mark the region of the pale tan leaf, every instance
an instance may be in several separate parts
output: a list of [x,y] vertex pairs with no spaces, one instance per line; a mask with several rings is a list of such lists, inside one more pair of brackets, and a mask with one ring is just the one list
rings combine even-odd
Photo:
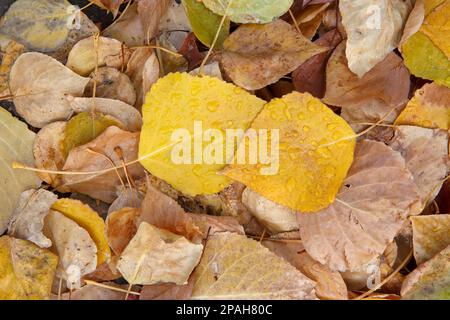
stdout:
[[19,199],[18,204],[12,216],[8,229],[8,234],[14,237],[30,241],[42,248],[47,248],[52,245],[51,241],[43,235],[44,219],[52,205],[57,199],[56,195],[44,189],[34,190],[36,189],[30,189],[22,193]]
[[139,226],[137,233],[122,253],[118,262],[117,267],[125,279],[131,284],[141,284],[148,285],[163,282],[170,282],[181,285],[186,284],[190,275],[200,259],[204,245],[198,244],[193,244],[183,237],[153,226],[143,221]]
[[66,280],[69,288],[73,287],[78,288],[80,285],[80,277],[94,271],[97,265],[97,246],[86,230],[77,225],[77,223],[54,210],[50,210],[45,219],[45,235],[50,238],[53,244],[51,250],[55,252],[59,256],[58,271],[59,276]]
[[69,103],[66,99],[66,95],[81,96],[89,80],[76,74],[56,60],[46,55],[35,52],[23,53],[15,62],[10,73],[10,88],[11,92],[14,96],[13,100],[17,111],[29,124],[35,127],[41,128],[47,124],[59,120],[66,120],[72,113]]
[[[33,152],[36,168],[40,169],[57,171],[63,168],[65,161],[65,157],[62,148],[66,123],[65,121],[57,121],[46,125],[38,132],[34,140],[33,147]],[[52,186],[56,186],[60,183],[61,179],[60,175],[48,173],[41,172],[37,173],[40,178]]]
[[256,300],[275,299],[304,300],[316,298],[313,281],[309,279],[283,259],[272,253],[258,242],[236,234],[225,232],[216,234],[208,238],[201,261],[195,270],[194,275],[196,281],[193,289],[192,298],[197,300],[206,299],[239,299],[243,300],[252,299]]
[[105,115],[109,115],[117,119],[122,123],[123,123],[126,129],[133,132],[139,131],[142,125],[142,116],[136,108],[119,100],[115,100],[103,98],[75,98],[69,97],[70,105],[73,111],[77,113],[94,111],[99,112]]
[[260,89],[279,80],[283,76],[293,71],[305,61],[315,55],[326,51],[326,48],[314,44],[304,37],[292,26],[288,23],[282,20],[263,25],[250,24],[248,25],[242,25],[225,40],[224,45],[224,50],[221,63],[226,73],[233,81],[237,85],[248,90],[253,90]]
[[409,15],[405,25],[401,39],[398,45],[399,50],[401,50],[403,44],[413,35],[419,30],[425,18],[425,8],[424,4],[425,0],[416,0],[413,8]]
[[450,214],[439,214],[437,215],[416,216],[410,218],[412,223],[413,233],[413,240],[414,256],[418,265],[430,259],[440,251],[450,245]]
[[347,35],[347,46],[346,53],[349,68],[352,72],[361,77],[374,67],[378,63],[385,59],[386,56],[398,46],[402,33],[404,27],[409,14],[412,9],[412,1],[394,0],[340,0],[339,7],[343,22]]
[[83,76],[89,75],[96,67],[109,66],[119,69],[126,65],[131,54],[129,49],[124,46],[120,41],[110,38],[99,36],[97,41],[93,35],[92,37],[86,38],[78,42],[72,49],[69,54],[67,61],[66,66],[75,72]]
[[144,31],[144,39],[148,42],[156,35],[159,29],[159,23],[161,19],[168,9],[170,4],[171,4],[171,0],[140,0],[138,2],[137,9],[138,15],[141,21]]
[[191,296],[193,288],[194,283],[194,279],[192,275],[188,280],[188,283],[184,285],[179,285],[170,283],[166,283],[150,285],[144,285],[140,293],[140,300],[188,300]]
[[400,152],[405,159],[407,167],[413,176],[423,202],[428,203],[432,202],[439,191],[447,174],[449,161],[448,156],[448,134],[446,131],[437,129],[430,129],[412,126],[397,126],[395,129],[395,135],[390,145],[393,149]]
[[404,222],[409,215],[417,214],[421,207],[420,196],[411,174],[406,167],[405,161],[400,154],[382,143],[368,140],[363,140],[357,144],[354,161],[334,203],[327,208],[311,214],[303,213],[297,214],[302,240],[308,253],[316,260],[334,270],[343,271],[363,271],[376,258],[381,255],[400,230]]
[[251,190],[250,188],[246,188],[242,195],[242,202],[249,210],[270,232],[275,233],[286,232],[296,230],[298,229],[298,224],[296,218],[295,212],[287,207],[283,206],[268,199]]
[[[133,133],[122,130],[114,126],[110,126],[97,138],[86,144],[75,148],[70,151],[63,169],[65,171],[95,171],[109,169],[113,166],[120,166],[126,163],[137,159],[138,148],[139,132]],[[108,203],[112,203],[116,197],[116,186],[121,184],[118,173],[123,181],[127,181],[123,169],[116,171],[114,170],[104,173],[80,175],[63,175],[63,182],[62,186],[76,192],[85,194],[95,199],[101,200]],[[144,170],[140,164],[136,163],[131,165],[127,166],[127,173],[136,180],[144,176]]]
[[28,171],[20,170],[16,170],[12,168],[13,161],[18,161],[33,167],[34,161],[32,151],[32,146],[35,134],[27,128],[26,124],[15,118],[5,109],[0,107],[0,179],[2,187],[0,193],[0,205],[1,209],[0,218],[0,235],[5,231],[22,192],[31,188],[38,188],[41,182],[36,174]]

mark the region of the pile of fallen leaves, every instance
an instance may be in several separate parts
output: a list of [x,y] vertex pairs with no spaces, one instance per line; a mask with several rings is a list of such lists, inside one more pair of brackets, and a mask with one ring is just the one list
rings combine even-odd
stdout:
[[[450,0],[95,0],[81,8],[65,0],[16,0],[0,19],[0,101],[0,168],[0,299],[450,299],[450,185],[446,182],[449,169],[450,80]],[[201,121],[205,129],[279,129],[279,169],[276,174],[263,175],[259,164],[175,163],[171,160],[171,131],[182,127],[193,133],[195,121]],[[83,12],[95,8],[109,12],[112,22],[101,26]]]

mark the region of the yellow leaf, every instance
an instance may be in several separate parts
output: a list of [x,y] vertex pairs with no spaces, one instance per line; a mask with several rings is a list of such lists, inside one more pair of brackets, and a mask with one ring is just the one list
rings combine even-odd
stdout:
[[[241,182],[268,199],[295,210],[306,212],[314,212],[324,208],[333,202],[352,162],[355,145],[354,132],[347,123],[319,100],[307,93],[291,93],[280,99],[275,99],[268,103],[254,121],[252,125],[253,129],[279,129],[279,169],[277,174],[263,176],[260,165],[232,164],[223,171],[227,176]],[[247,146],[250,139],[246,139]]]
[[425,18],[423,23],[418,32],[411,36],[402,46],[401,50],[406,65],[414,75],[426,79],[433,80],[437,83],[450,87],[450,38],[448,34],[450,30],[450,21],[448,17],[450,13],[450,0],[425,0]]
[[49,299],[54,276],[58,261],[58,257],[46,249],[42,249],[30,242],[23,240],[17,239],[7,236],[0,237],[0,300]]
[[439,214],[435,215],[416,216],[410,218],[412,224],[413,236],[414,257],[418,265],[430,259],[450,244],[450,214]]
[[101,264],[109,259],[111,255],[107,240],[105,228],[105,224],[102,218],[93,210],[89,206],[84,204],[81,201],[65,198],[57,200],[52,206],[52,209],[57,211],[74,221],[81,227],[87,231],[97,246],[97,265]]
[[444,86],[438,85],[435,83],[425,85],[420,89],[415,92],[415,96],[410,100],[406,107],[395,121],[395,125],[411,125],[434,129],[438,129],[450,130],[450,89]]
[[71,150],[76,147],[87,143],[93,140],[98,136],[105,131],[107,127],[112,126],[123,127],[117,120],[112,117],[98,113],[82,112],[70,119],[65,126],[63,143],[63,151],[66,157]]
[[[231,84],[209,76],[199,77],[192,76],[186,73],[174,73],[166,76],[153,85],[142,108],[144,122],[140,138],[139,153],[142,165],[154,175],[168,182],[176,189],[188,195],[209,194],[218,192],[225,188],[231,182],[226,176],[216,174],[225,166],[226,160],[222,157],[222,163],[204,164],[206,163],[195,164],[193,155],[190,151],[183,155],[191,158],[193,164],[174,164],[171,155],[175,150],[174,146],[178,140],[171,140],[171,135],[178,129],[184,129],[188,131],[193,140],[198,139],[203,140],[198,131],[194,132],[195,123],[201,123],[203,133],[209,129],[217,129],[224,133],[226,129],[239,129],[246,130],[264,105],[264,101]],[[210,143],[201,142],[203,150]]]
[[207,242],[201,260],[194,273],[195,283],[191,298],[196,300],[207,299],[254,299],[262,300],[269,299],[304,300],[315,299],[314,282],[305,276],[285,260],[275,255],[257,241],[249,239],[245,236],[227,232],[223,232],[212,235]]

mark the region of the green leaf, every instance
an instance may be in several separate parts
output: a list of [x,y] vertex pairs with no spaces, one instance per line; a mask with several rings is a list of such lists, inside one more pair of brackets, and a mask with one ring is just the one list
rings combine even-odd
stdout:
[[[222,20],[222,16],[216,14],[206,8],[202,2],[195,0],[183,0],[182,2],[193,31],[197,38],[206,46],[211,47]],[[229,34],[230,22],[227,17],[219,33],[215,48],[218,49],[222,48],[223,43]]]

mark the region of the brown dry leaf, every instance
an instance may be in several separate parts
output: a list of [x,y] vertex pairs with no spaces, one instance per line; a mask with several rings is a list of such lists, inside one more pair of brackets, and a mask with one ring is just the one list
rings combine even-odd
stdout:
[[[66,160],[62,148],[66,123],[65,121],[57,121],[46,125],[36,135],[33,146],[33,152],[36,168],[41,169],[58,171],[62,169]],[[61,181],[61,176],[54,174],[42,172],[37,172],[38,176],[53,187],[57,186]]]
[[103,287],[95,285],[85,285],[79,289],[75,290],[69,294],[69,292],[61,294],[60,297],[56,296],[53,297],[53,300],[125,300],[127,288],[129,286],[123,285],[118,285],[112,282],[105,282],[101,285],[106,285],[110,287],[116,287],[124,291],[117,291],[113,289]]
[[113,212],[109,214],[106,220],[106,232],[108,240],[109,245],[115,254],[120,255],[137,232],[137,225],[136,221],[139,214],[139,209],[135,208],[124,208],[117,211]]
[[342,271],[363,271],[375,259],[383,253],[385,249],[400,230],[407,217],[418,213],[421,207],[420,197],[412,176],[406,167],[405,161],[400,154],[382,143],[368,140],[363,140],[357,144],[354,161],[334,203],[327,208],[313,214],[297,213],[302,241],[311,257],[334,270]]
[[94,84],[95,86],[95,97],[112,99],[113,100],[120,100],[130,105],[134,105],[136,101],[136,93],[134,87],[129,78],[126,74],[122,73],[116,69],[111,67],[102,67],[98,69],[96,74],[95,70],[90,76],[91,79],[85,89],[84,94],[85,96],[94,97]]
[[406,277],[401,290],[401,298],[407,300],[448,300],[450,296],[450,246],[448,246],[431,259],[422,264]]
[[36,189],[30,189],[22,193],[12,217],[8,229],[8,235],[13,237],[30,241],[42,248],[47,248],[52,245],[51,241],[43,235],[44,219],[52,205],[57,199],[56,195],[44,189],[34,190]]
[[127,130],[134,132],[139,131],[142,125],[142,117],[140,113],[136,108],[121,101],[103,98],[77,98],[69,97],[70,106],[75,113],[89,112],[93,112],[93,111],[101,113],[105,115],[109,115],[118,120],[124,125]]
[[184,285],[178,285],[170,283],[166,283],[150,285],[144,285],[140,293],[140,300],[186,300],[190,299],[192,292],[194,283],[194,279],[192,275],[188,280],[188,283]]
[[42,249],[28,241],[17,239],[7,236],[0,237],[0,300],[40,300],[49,298],[57,264],[58,262],[58,257],[46,249]]
[[77,225],[77,223],[54,210],[50,210],[45,219],[45,226],[44,233],[53,243],[51,250],[55,252],[59,257],[58,270],[59,276],[66,280],[68,288],[79,288],[81,277],[94,271],[97,265],[97,248],[95,243],[86,230]]
[[113,15],[115,17],[116,17],[119,11],[120,6],[125,2],[129,1],[127,0],[89,0],[89,1],[106,10],[110,11]]
[[155,79],[159,78],[159,62],[156,55],[151,48],[145,47],[140,47],[135,50],[129,59],[125,73],[129,76],[135,88],[136,92],[136,102],[135,107],[140,110],[142,106],[143,102],[148,91],[144,90],[144,80],[145,78],[145,88],[149,90],[154,78]]
[[390,145],[393,149],[400,152],[406,160],[406,166],[412,174],[419,191],[423,203],[427,204],[432,202],[438,193],[447,174],[449,162],[448,156],[449,152],[448,147],[448,135],[447,131],[436,129],[430,129],[412,126],[397,126],[395,129],[395,135]]
[[140,192],[137,188],[133,188],[120,186],[116,192],[118,197],[114,201],[108,208],[107,213],[109,214],[115,211],[118,211],[124,208],[139,208],[141,205],[144,196],[142,192]]
[[138,284],[149,285],[161,282],[170,282],[181,285],[187,284],[187,280],[200,259],[203,249],[203,245],[199,244],[193,244],[183,237],[153,226],[143,221],[139,226],[138,230],[136,234],[122,253],[117,264],[117,268],[126,280],[131,284]]
[[194,273],[195,283],[191,299],[218,299],[225,300],[229,299],[254,300],[278,299],[301,300],[316,299],[314,288],[315,283],[309,279],[283,259],[272,253],[258,242],[241,235],[225,232],[215,234],[208,238],[202,258]]
[[[379,63],[360,79],[351,72],[347,65],[347,59],[345,56],[345,44],[343,41],[333,53],[328,62],[326,76],[326,93],[323,101],[328,104],[342,107],[342,111],[341,116],[356,128],[361,128],[356,124],[361,123],[374,123],[378,121],[390,112],[391,112],[385,121],[392,123],[403,107],[407,103],[410,85],[410,75],[408,70],[404,65],[402,59],[394,53],[388,54],[384,60]],[[390,111],[396,107],[395,113]]]
[[406,107],[396,120],[395,125],[412,125],[429,128],[439,128],[445,130],[450,130],[450,89],[444,86],[433,83],[429,84],[426,84],[420,89],[416,91],[414,96],[408,103]]
[[294,211],[287,207],[283,206],[264,197],[248,188],[246,188],[242,195],[242,202],[256,218],[264,226],[272,233],[277,233],[293,231],[298,229],[298,225]]
[[332,52],[331,50],[337,46],[342,40],[342,38],[337,30],[338,29],[333,29],[322,36],[313,43],[330,48],[330,51],[324,52],[314,56],[306,61],[295,70],[292,75],[293,83],[296,90],[300,92],[308,92],[318,98],[322,98],[325,93],[326,84],[325,77],[326,68],[328,60]]
[[413,8],[409,15],[405,25],[401,39],[398,46],[400,51],[405,42],[413,35],[418,31],[419,31],[425,18],[425,0],[416,0]]
[[300,13],[296,18],[297,25],[298,25],[301,32],[306,38],[311,39],[313,38],[321,24],[324,16],[325,11],[328,7],[330,3],[321,3],[317,4],[307,5]]
[[89,80],[76,74],[56,60],[46,55],[35,52],[23,53],[15,62],[11,70],[10,77],[10,88],[11,92],[14,96],[13,100],[17,111],[29,124],[35,127],[40,128],[52,122],[59,120],[66,120],[72,113],[69,103],[66,99],[66,95],[78,96],[82,95],[85,87]]
[[138,220],[138,224],[142,221],[147,222],[159,228],[165,229],[176,234],[182,235],[193,242],[198,242],[207,236],[218,232],[222,232],[226,231],[233,232],[240,234],[244,234],[243,228],[234,217],[220,216],[211,216],[204,214],[195,214],[186,212],[175,200],[160,191],[151,185],[147,186],[147,193],[142,203],[140,215]]
[[[114,126],[110,126],[103,133],[91,142],[73,149],[70,152],[63,168],[64,171],[87,171],[89,172],[109,169],[113,166],[120,166],[128,162],[136,160],[138,151],[139,132],[133,133],[122,130]],[[116,186],[127,180],[122,168],[117,171],[113,170],[103,173],[80,175],[63,174],[63,187],[68,188],[74,192],[85,194],[95,199],[101,200],[107,203],[112,203],[116,197]],[[138,179],[144,176],[144,170],[140,164],[136,163],[126,167],[128,175],[134,179]],[[117,177],[119,172],[121,180]]]
[[161,19],[167,11],[171,3],[171,0],[139,0],[137,6],[137,11],[143,27],[144,33],[144,39],[149,43],[152,38],[156,35],[159,29],[159,23]]
[[118,17],[115,22],[102,31],[103,36],[112,38],[120,41],[129,47],[138,46],[142,46],[145,42],[145,34],[141,20],[138,15],[138,2],[134,2],[128,6],[127,10]]
[[361,78],[376,65],[385,59],[387,55],[393,51],[399,44],[406,21],[412,8],[412,1],[390,0],[340,0],[339,6],[343,24],[347,34],[347,42],[346,55],[349,62],[348,65],[350,70]]
[[418,265],[428,260],[445,248],[450,245],[450,214],[439,214],[437,215],[416,216],[410,218],[413,230],[413,238],[414,256]]
[[316,294],[320,299],[331,300],[347,300],[347,287],[340,273],[335,271],[332,271],[327,267],[314,260],[305,252],[302,243],[282,242],[272,241],[268,240],[261,243],[274,253],[287,260],[292,265],[308,277],[316,282],[315,288]]
[[105,66],[113,67],[119,69],[119,70],[126,65],[131,54],[130,50],[123,45],[120,41],[110,38],[99,36],[98,39],[94,36],[86,38],[78,42],[72,49],[69,54],[67,61],[66,66],[75,72],[85,77],[95,70],[96,66],[100,67]]
[[327,49],[314,44],[304,37],[292,26],[288,23],[282,20],[277,20],[275,22],[263,25],[250,24],[248,25],[242,25],[225,40],[224,45],[224,50],[221,62],[224,70],[234,83],[243,88],[250,90],[255,90],[260,89],[279,80],[280,78],[294,70],[308,59],[317,54],[324,52]]

